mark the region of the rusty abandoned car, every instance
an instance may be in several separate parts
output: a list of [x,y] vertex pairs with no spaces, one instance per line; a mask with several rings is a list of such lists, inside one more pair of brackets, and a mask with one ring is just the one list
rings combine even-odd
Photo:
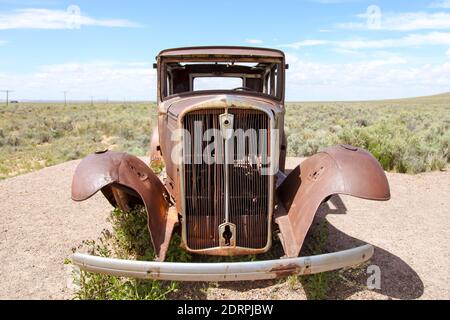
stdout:
[[[72,200],[83,201],[100,191],[112,205],[126,211],[137,205],[144,205],[148,216],[148,228],[156,257],[155,261],[137,261],[114,259],[76,253],[73,258],[74,264],[85,270],[113,275],[152,279],[190,281],[225,281],[269,279],[294,274],[308,274],[332,270],[361,263],[371,258],[374,248],[369,244],[347,250],[315,256],[298,257],[318,207],[333,195],[344,194],[370,200],[390,200],[390,190],[385,173],[375,158],[367,151],[347,145],[339,145],[322,150],[304,161],[288,174],[285,169],[287,144],[284,129],[284,103],[286,63],[283,51],[271,49],[223,46],[219,47],[192,47],[164,50],[156,57],[158,125],[153,132],[150,147],[150,162],[164,162],[165,171],[160,179],[140,158],[124,153],[105,151],[90,155],[80,163],[73,177]],[[181,233],[182,247],[190,253],[206,255],[232,256],[266,253],[271,247],[274,234],[280,239],[285,254],[281,259],[244,262],[198,263],[163,262],[174,230]]]

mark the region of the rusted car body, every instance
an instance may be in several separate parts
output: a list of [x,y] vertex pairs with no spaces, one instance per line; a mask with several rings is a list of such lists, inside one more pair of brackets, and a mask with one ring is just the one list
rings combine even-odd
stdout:
[[[284,101],[286,64],[283,52],[271,49],[238,47],[192,47],[164,50],[157,57],[157,82],[158,124],[152,135],[150,149],[150,164],[164,163],[165,172],[161,180],[147,164],[130,154],[106,151],[90,155],[80,163],[73,178],[72,197],[74,201],[84,201],[100,190],[112,205],[126,211],[137,205],[144,205],[148,215],[148,226],[157,261],[126,261],[75,254],[73,261],[83,269],[116,275],[173,280],[198,280],[215,281],[268,279],[287,275],[320,272],[357,264],[370,259],[374,247],[367,245],[354,249],[318,256],[298,257],[307,233],[320,204],[337,194],[344,194],[371,200],[388,200],[390,196],[389,186],[384,172],[375,158],[367,151],[349,146],[336,146],[325,149],[304,161],[288,174],[285,169],[287,142],[284,130]],[[266,253],[272,246],[273,233],[278,235],[286,255],[278,260],[234,263],[169,263],[164,260],[174,230],[180,230],[183,249],[195,254],[230,256]],[[216,88],[227,81],[238,86]],[[214,87],[214,82],[217,78],[222,81]]]

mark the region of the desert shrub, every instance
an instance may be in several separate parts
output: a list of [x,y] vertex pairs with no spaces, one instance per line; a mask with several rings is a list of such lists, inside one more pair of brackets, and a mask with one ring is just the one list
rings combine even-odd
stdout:
[[342,143],[364,148],[370,152],[377,158],[384,169],[390,171],[396,171],[402,173],[417,173],[426,171],[441,170],[446,166],[447,158],[443,150],[443,146],[437,146],[433,147],[431,143],[429,145],[421,139],[420,135],[410,131],[405,124],[395,124],[383,121],[372,126],[364,128],[346,128],[336,136],[335,143]]
[[[285,120],[288,143],[288,155],[302,157],[312,155],[321,149],[335,144],[346,143],[366,148],[376,156],[386,170],[413,173],[444,169],[450,161],[450,95],[441,97],[390,101],[339,103],[287,103]],[[0,117],[0,162],[3,168],[0,174],[0,179],[6,178],[45,166],[57,164],[77,157],[81,158],[92,152],[105,149],[126,151],[139,156],[146,155],[152,130],[156,124],[156,107],[154,103],[103,103],[92,107],[88,104],[71,104],[65,107],[55,104],[21,104],[2,108],[2,117]]]
[[[117,209],[112,212],[110,217],[113,233],[105,230],[99,240],[95,241],[91,240],[85,241],[78,247],[87,248],[90,254],[106,257],[116,257],[124,259],[153,260],[154,254],[147,226],[147,215],[145,210],[140,206],[129,212],[124,212]],[[169,294],[178,291],[179,283],[174,282],[150,280],[142,280],[111,276],[81,271],[79,274],[74,273],[74,282],[78,287],[74,299],[91,300],[157,300],[166,299]],[[172,239],[171,245],[167,254],[167,261],[189,262],[191,258],[189,254],[179,248],[180,239],[176,234]]]
[[80,151],[79,150],[67,149],[63,151],[63,154],[64,158],[68,160],[74,160],[79,159],[82,155]]
[[414,99],[379,102],[328,103],[295,103],[287,105],[286,122],[287,127],[288,151],[288,156],[310,156],[322,148],[338,144],[348,144],[367,149],[376,157],[385,170],[406,173],[417,173],[444,169],[450,161],[449,153],[450,137],[450,110],[449,98],[442,101]]
[[0,175],[1,179],[24,173],[45,166],[57,164],[66,161],[83,157],[95,151],[104,149],[128,151],[136,155],[141,156],[146,154],[151,131],[156,123],[156,113],[155,104],[145,103],[129,104],[125,107],[118,104],[99,104],[92,108],[89,104],[71,104],[63,108],[56,104],[22,104],[2,108],[4,112],[0,120],[0,148],[1,146],[0,161],[2,168]]
[[50,142],[51,138],[52,138],[49,132],[43,131],[36,133],[38,143],[41,144]]
[[117,209],[112,211],[110,220],[112,224],[117,246],[121,251],[125,251],[125,256],[132,252],[138,259],[147,260],[152,260],[155,258],[153,250],[151,248],[151,242],[147,226],[147,216],[146,211],[141,208],[139,209],[128,212],[124,212]]
[[16,147],[20,145],[21,143],[21,139],[15,134],[13,134],[6,138],[6,143],[4,144],[11,146]]

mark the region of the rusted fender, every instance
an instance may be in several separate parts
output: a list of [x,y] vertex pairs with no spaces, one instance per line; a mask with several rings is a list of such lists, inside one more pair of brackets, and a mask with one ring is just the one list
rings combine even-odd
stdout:
[[177,213],[170,206],[170,201],[168,193],[159,179],[146,164],[136,157],[125,153],[107,151],[90,155],[81,161],[75,172],[72,183],[72,199],[76,201],[82,201],[91,197],[100,190],[112,205],[124,211],[128,211],[138,204],[143,204],[147,212],[149,232],[158,260],[163,261],[165,256],[174,226],[177,222]]
[[280,228],[283,246],[288,257],[296,257],[299,253],[306,235],[313,221],[316,212],[323,201],[332,195],[339,194],[344,194],[366,199],[384,201],[390,199],[390,188],[385,173],[376,159],[368,152],[362,149],[343,145],[329,148],[322,151],[306,160],[289,174],[277,190],[278,197],[286,210],[275,218]]

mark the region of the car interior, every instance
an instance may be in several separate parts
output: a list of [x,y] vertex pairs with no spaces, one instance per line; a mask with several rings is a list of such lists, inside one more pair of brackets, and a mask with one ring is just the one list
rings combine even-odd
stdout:
[[228,62],[219,62],[215,61],[203,62],[199,61],[186,63],[176,62],[163,63],[165,81],[163,81],[163,95],[166,97],[176,95],[201,91],[206,91],[227,90],[236,92],[241,91],[260,93],[275,97],[279,97],[281,91],[278,77],[280,64],[271,62],[265,62],[251,63],[230,61]]

